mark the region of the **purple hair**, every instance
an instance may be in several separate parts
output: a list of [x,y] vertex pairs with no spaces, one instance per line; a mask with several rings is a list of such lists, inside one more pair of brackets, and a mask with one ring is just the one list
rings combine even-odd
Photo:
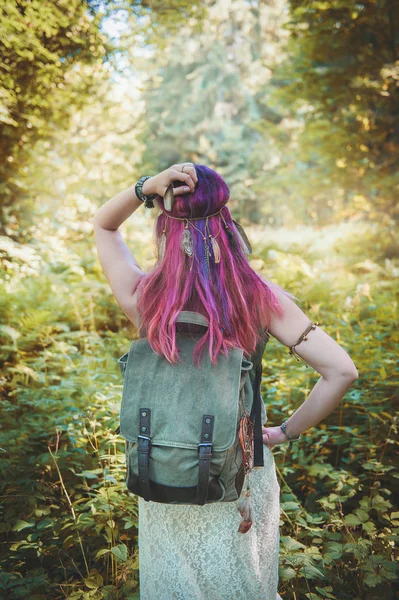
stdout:
[[[176,318],[181,310],[193,310],[206,316],[210,325],[194,347],[193,361],[199,365],[204,348],[208,343],[210,360],[215,364],[219,353],[227,354],[229,348],[240,347],[248,356],[254,353],[264,327],[269,328],[271,312],[281,317],[283,310],[276,296],[262,277],[251,268],[242,247],[227,204],[230,194],[228,186],[220,175],[205,165],[194,164],[198,180],[194,193],[176,196],[170,216],[182,218],[199,218],[192,223],[205,235],[205,217],[222,209],[219,214],[208,219],[208,228],[219,244],[220,250],[220,263],[215,263],[211,243],[209,262],[209,280],[204,259],[204,241],[201,234],[189,224],[193,240],[194,258],[187,256],[179,246],[186,221],[168,218],[164,212],[163,199],[160,195],[157,199],[162,211],[155,221],[154,232],[157,245],[164,228],[166,228],[166,250],[162,260],[158,260],[151,272],[141,278],[138,285],[138,309],[141,319],[141,328],[145,328],[148,341],[152,349],[172,363],[181,361],[176,340]],[[229,227],[231,233],[227,233],[223,219]],[[175,181],[174,188],[183,183]]]

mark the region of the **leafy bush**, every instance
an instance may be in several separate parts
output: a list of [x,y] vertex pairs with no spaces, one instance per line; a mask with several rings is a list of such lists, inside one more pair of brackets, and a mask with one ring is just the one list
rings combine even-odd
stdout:
[[[24,247],[1,238],[3,293],[0,298],[3,320],[0,326],[2,375],[2,408],[0,438],[1,509],[0,598],[62,599],[138,598],[137,498],[126,492],[124,481],[124,442],[115,433],[123,384],[116,359],[124,353],[135,333],[113,299],[99,267],[91,240],[78,235],[70,241],[68,252],[59,251],[54,261],[54,246],[61,244],[55,224],[40,241]],[[343,600],[393,598],[392,584],[398,576],[395,558],[399,513],[394,501],[398,478],[393,462],[397,419],[393,411],[397,390],[397,300],[394,295],[398,266],[368,242],[376,234],[358,223],[349,234],[334,235],[332,244],[320,250],[319,240],[329,232],[319,231],[304,243],[279,245],[278,240],[253,255],[254,265],[266,276],[279,282],[297,296],[304,311],[349,352],[360,372],[359,378],[332,415],[306,433],[289,451],[284,445],[273,449],[281,487],[281,519],[280,592],[285,598],[334,599]],[[319,376],[291,357],[283,346],[270,342],[265,353],[263,390],[270,424],[280,423],[304,400]],[[153,252],[146,246],[143,253],[133,251],[142,265]]]

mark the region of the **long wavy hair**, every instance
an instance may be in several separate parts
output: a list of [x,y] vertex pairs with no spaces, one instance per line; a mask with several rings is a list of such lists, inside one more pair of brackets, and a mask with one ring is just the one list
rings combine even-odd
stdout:
[[[193,362],[199,366],[204,348],[208,345],[211,362],[216,365],[218,353],[228,354],[228,348],[239,347],[248,356],[255,352],[257,344],[269,326],[271,313],[282,316],[283,310],[276,296],[264,279],[251,268],[242,247],[227,204],[230,194],[228,186],[219,174],[205,165],[195,164],[198,181],[194,192],[175,197],[170,215],[181,218],[199,218],[193,222],[200,232],[189,224],[193,240],[194,258],[189,257],[180,247],[185,221],[168,218],[164,209],[163,198],[158,196],[157,201],[162,211],[156,219],[154,229],[156,246],[165,227],[166,230],[166,248],[163,259],[158,259],[152,270],[141,278],[138,285],[138,309],[141,320],[141,329],[145,330],[149,345],[158,355],[163,356],[171,363],[181,362],[176,336],[176,318],[181,310],[193,310],[206,316],[210,325],[194,347]],[[210,274],[208,279],[204,254],[205,218],[221,209],[221,213],[208,219],[208,228],[219,244],[220,250],[220,262],[214,262],[213,248],[210,243],[209,270]],[[220,214],[231,230],[230,239]],[[176,181],[172,184],[176,187],[184,183]]]

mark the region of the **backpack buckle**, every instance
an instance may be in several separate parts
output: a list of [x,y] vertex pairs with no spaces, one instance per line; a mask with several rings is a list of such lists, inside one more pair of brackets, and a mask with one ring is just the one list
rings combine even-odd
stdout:
[[199,453],[201,458],[211,458],[212,456],[212,448],[213,444],[209,442],[201,442],[198,446],[198,451]]
[[139,452],[148,453],[149,453],[151,445],[151,439],[147,436],[140,435],[139,434],[138,439]]

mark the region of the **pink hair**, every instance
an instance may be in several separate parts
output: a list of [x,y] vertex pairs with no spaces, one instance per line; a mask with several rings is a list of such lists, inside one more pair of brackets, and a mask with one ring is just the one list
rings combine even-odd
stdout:
[[[162,196],[157,198],[162,211],[155,221],[154,232],[157,245],[164,228],[166,228],[166,250],[163,260],[157,262],[151,272],[141,278],[138,285],[138,308],[141,319],[141,328],[145,328],[148,341],[152,349],[173,364],[180,359],[176,338],[176,318],[181,310],[191,310],[199,312],[207,317],[210,325],[195,346],[193,360],[199,365],[204,348],[208,343],[210,360],[215,364],[219,353],[227,354],[229,348],[238,347],[243,349],[246,355],[251,355],[255,350],[264,326],[269,327],[271,312],[281,317],[283,310],[276,296],[264,279],[251,268],[243,251],[229,210],[226,204],[231,193],[223,178],[208,166],[195,164],[198,182],[193,193],[176,196],[170,215],[175,217],[202,218],[189,223],[189,227],[193,238],[194,260],[182,251],[179,244],[186,221],[168,218],[164,210]],[[222,209],[221,213],[208,219],[208,227],[220,246],[220,262],[215,264],[211,243],[209,263],[210,277],[206,276],[203,236],[190,224],[192,223],[205,235],[205,217]],[[221,214],[229,227],[233,238],[229,240]],[[178,187],[183,182],[174,182],[174,187]]]

